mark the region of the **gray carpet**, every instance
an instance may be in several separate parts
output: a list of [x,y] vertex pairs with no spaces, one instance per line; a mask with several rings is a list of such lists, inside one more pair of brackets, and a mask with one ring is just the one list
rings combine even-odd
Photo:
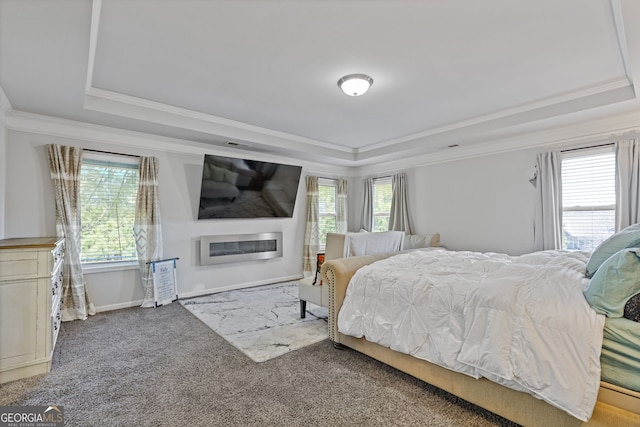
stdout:
[[336,350],[327,340],[259,364],[253,362],[197,319],[178,303],[154,309],[134,308],[99,314],[88,319],[63,324],[54,356],[52,373],[0,385],[0,405],[64,405],[66,426],[442,426],[514,426],[500,418],[351,350]]

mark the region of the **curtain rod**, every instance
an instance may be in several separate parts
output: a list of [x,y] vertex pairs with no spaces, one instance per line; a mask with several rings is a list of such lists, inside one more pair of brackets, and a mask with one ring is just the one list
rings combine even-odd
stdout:
[[113,152],[100,150],[92,149],[83,149],[83,151],[106,154],[116,155],[132,157],[136,158],[140,158],[142,156],[138,155],[129,154]]
[[569,149],[561,150],[561,153],[570,152],[574,151],[603,147],[612,146],[615,144],[612,142],[609,143],[582,147]]

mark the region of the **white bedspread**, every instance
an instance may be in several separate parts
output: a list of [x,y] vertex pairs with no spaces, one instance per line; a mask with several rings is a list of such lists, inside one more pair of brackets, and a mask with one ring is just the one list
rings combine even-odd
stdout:
[[584,277],[588,252],[545,251],[514,257],[503,254],[447,251],[442,249],[425,249],[397,255],[364,267],[357,271],[350,283],[338,319],[338,328],[341,333],[368,340],[477,378],[483,376],[512,388],[530,393],[584,421],[590,419],[597,397],[600,379],[600,354],[603,336],[604,316],[596,314],[586,301],[582,292],[589,280]]

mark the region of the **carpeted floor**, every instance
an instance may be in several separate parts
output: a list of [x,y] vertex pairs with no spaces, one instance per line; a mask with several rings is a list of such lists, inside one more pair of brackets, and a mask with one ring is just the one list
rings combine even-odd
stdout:
[[0,405],[64,405],[66,426],[414,426],[514,426],[500,418],[353,351],[336,349],[326,340],[262,363],[255,363],[207,327],[179,304],[174,303],[155,309],[134,308],[99,314],[88,319],[63,324],[54,356],[52,373],[0,385]]

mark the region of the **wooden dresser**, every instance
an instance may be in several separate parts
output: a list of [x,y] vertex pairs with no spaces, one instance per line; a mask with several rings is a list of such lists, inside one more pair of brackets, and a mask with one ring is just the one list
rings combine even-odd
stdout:
[[0,383],[49,372],[51,367],[51,359],[60,327],[61,315],[61,300],[64,242],[62,238],[53,237],[49,238],[16,238],[0,240]]

